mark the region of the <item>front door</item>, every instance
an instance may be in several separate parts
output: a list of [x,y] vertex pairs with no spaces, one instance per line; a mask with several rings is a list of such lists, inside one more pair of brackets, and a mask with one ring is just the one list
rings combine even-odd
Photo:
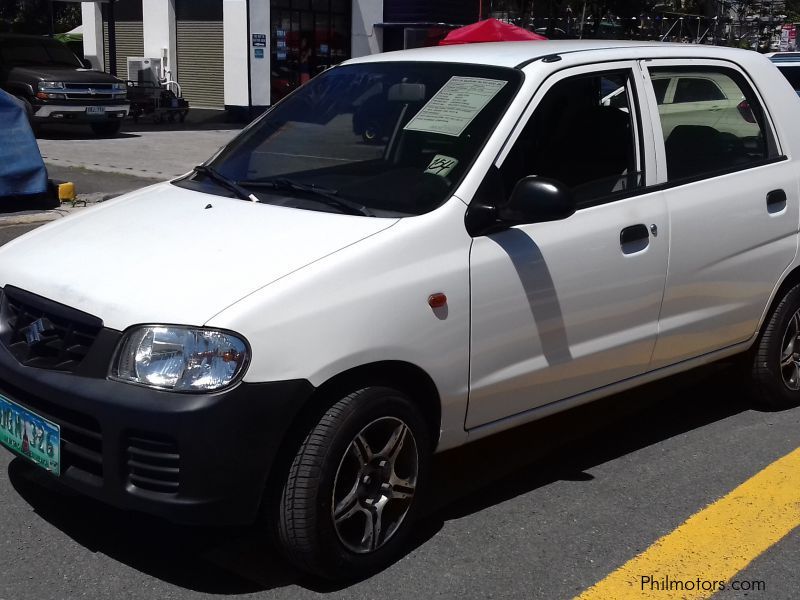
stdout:
[[647,371],[656,339],[668,257],[669,226],[663,193],[646,189],[656,177],[650,123],[641,123],[642,76],[634,62],[588,66],[562,71],[545,81],[532,102],[532,115],[516,129],[510,151],[498,159],[499,175],[494,194],[509,194],[516,181],[530,174],[557,180],[573,190],[580,208],[565,220],[520,226],[474,239],[471,251],[471,349],[470,394],[466,428],[473,428],[628,378]]

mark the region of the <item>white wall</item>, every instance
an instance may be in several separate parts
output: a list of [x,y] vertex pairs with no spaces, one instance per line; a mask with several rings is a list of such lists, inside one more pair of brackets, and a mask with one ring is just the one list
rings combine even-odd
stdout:
[[163,65],[165,75],[170,79],[177,80],[176,39],[175,5],[173,0],[142,0],[144,48],[144,57],[161,58],[166,50],[167,60]]
[[[223,0],[224,51],[224,101],[226,106],[249,106],[248,69],[249,34],[247,26],[247,4],[245,0]],[[268,3],[262,1],[252,3],[267,4],[266,11],[269,12]]]
[[381,52],[383,47],[382,30],[373,26],[383,21],[383,0],[352,0],[352,43],[351,47],[352,57],[358,57]]
[[91,2],[82,2],[81,7],[83,31],[83,46],[85,58],[91,62],[93,68],[100,70],[104,70],[103,34],[103,24],[100,4]]
[[[265,1],[251,0],[250,5],[250,37],[249,41],[251,98],[253,106],[266,106],[270,104],[270,87],[271,71],[270,64],[271,60],[270,53],[270,3]],[[267,47],[253,47],[252,42],[252,34],[265,34]],[[263,50],[263,58],[256,58],[256,49]]]

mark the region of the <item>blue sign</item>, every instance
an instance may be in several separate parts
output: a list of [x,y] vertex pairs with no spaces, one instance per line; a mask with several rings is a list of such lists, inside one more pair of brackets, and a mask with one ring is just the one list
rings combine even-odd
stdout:
[[255,48],[254,51],[254,57],[257,59],[263,59],[264,57],[264,49],[262,48]]

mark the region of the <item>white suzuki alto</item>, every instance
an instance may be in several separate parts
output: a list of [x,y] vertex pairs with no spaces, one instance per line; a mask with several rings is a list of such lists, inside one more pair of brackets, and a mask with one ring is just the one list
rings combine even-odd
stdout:
[[180,179],[144,189],[46,226],[5,245],[0,252],[0,441],[78,491],[119,507],[189,523],[242,523],[265,512],[287,557],[303,569],[330,578],[354,577],[385,566],[402,552],[428,480],[432,454],[581,403],[737,353],[746,359],[757,400],[776,408],[800,403],[800,273],[798,255],[800,122],[796,95],[777,69],[755,52],[685,45],[567,41],[488,44],[406,51],[360,58],[326,71],[272,108],[206,163]]

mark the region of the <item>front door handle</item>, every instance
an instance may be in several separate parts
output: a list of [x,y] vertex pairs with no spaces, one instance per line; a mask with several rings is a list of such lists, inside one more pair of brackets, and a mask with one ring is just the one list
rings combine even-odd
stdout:
[[624,254],[632,254],[643,250],[648,246],[650,233],[647,227],[643,224],[637,224],[623,228],[620,233],[620,246]]
[[787,201],[787,195],[783,189],[777,189],[769,192],[766,197],[766,203],[769,214],[780,212],[786,207]]

